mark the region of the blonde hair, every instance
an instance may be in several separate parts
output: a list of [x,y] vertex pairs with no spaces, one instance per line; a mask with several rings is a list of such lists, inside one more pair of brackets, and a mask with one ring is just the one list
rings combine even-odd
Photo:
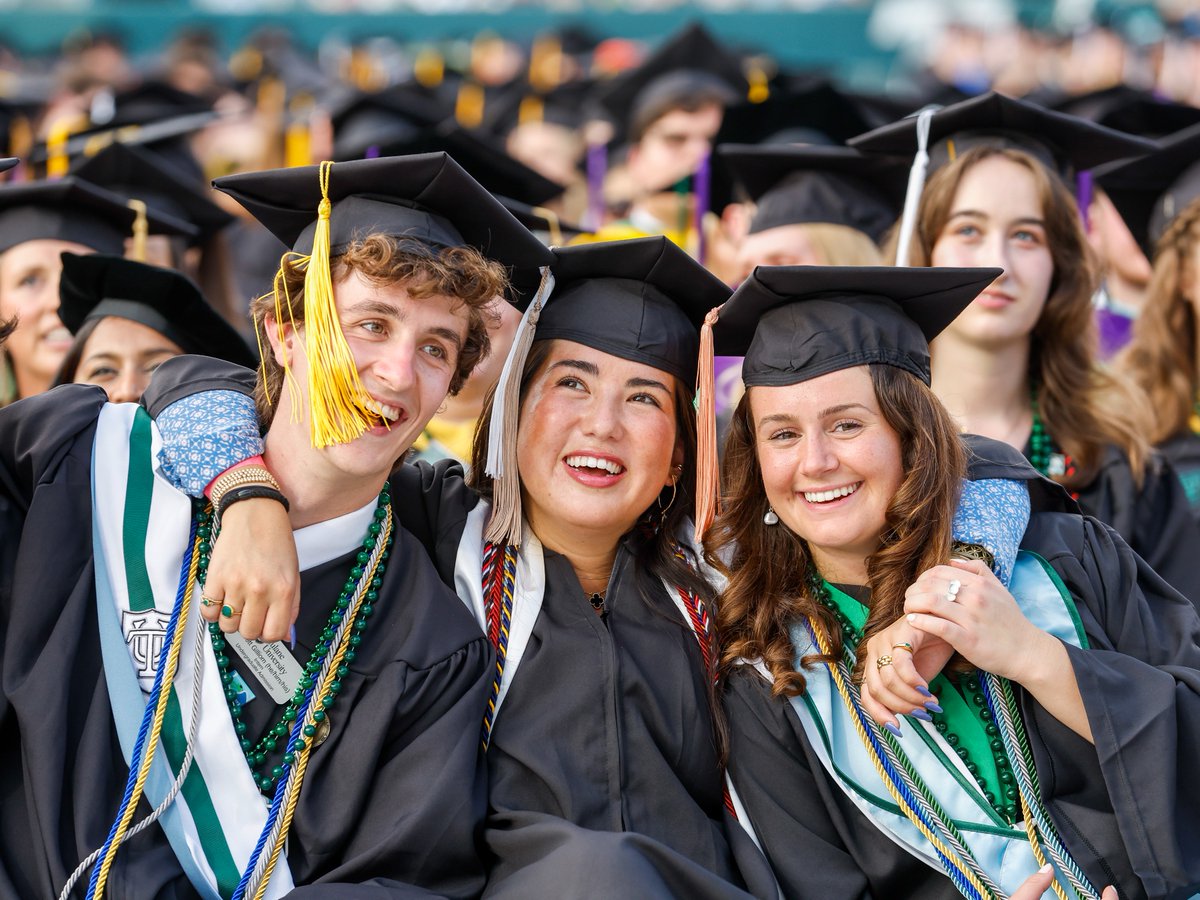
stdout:
[[[1097,262],[1084,234],[1076,202],[1064,184],[1028,153],[1012,148],[977,145],[931,175],[921,199],[909,265],[930,266],[934,247],[950,218],[958,189],[967,172],[986,159],[1001,157],[1024,167],[1033,177],[1039,197],[1054,273],[1045,305],[1032,333],[1029,377],[1035,389],[1039,413],[1051,437],[1075,462],[1075,471],[1057,479],[1075,491],[1094,480],[1107,445],[1115,445],[1128,459],[1136,483],[1140,486],[1150,454],[1143,403],[1127,380],[1101,368],[1096,361],[1097,338],[1092,299],[1099,282]],[[893,255],[896,236],[889,241]]]
[[1188,430],[1198,388],[1196,341],[1197,317],[1195,299],[1185,296],[1186,283],[1200,277],[1191,259],[1200,236],[1200,198],[1187,206],[1172,222],[1157,244],[1146,303],[1135,324],[1131,341],[1117,357],[1115,364],[1150,397],[1149,410],[1153,422],[1148,437],[1152,444],[1157,444]]
[[831,223],[814,222],[801,224],[816,253],[820,255],[823,265],[832,266],[883,266],[883,256],[878,246],[866,233],[849,226]]

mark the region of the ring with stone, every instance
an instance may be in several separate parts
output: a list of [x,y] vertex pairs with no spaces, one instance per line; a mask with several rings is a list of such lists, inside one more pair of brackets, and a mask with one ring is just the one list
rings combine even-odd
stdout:
[[903,650],[911,654],[915,651],[911,643],[907,642],[901,642],[893,645],[891,649],[898,650]]
[[877,658],[876,663],[877,669],[880,670],[885,667],[893,664],[893,657],[890,655],[883,655]]
[[219,601],[202,594],[200,602],[202,606],[206,607],[210,607],[218,604]]
[[221,616],[227,618],[232,618],[241,615],[241,610],[235,610],[227,604],[222,606],[221,611]]
[[947,590],[946,599],[950,602],[955,602],[958,594],[961,588],[961,582],[956,579],[950,581]]

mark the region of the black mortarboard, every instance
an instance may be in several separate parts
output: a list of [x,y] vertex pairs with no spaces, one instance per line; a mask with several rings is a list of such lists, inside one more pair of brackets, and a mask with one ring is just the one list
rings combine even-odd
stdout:
[[709,84],[715,90],[728,92],[730,104],[747,93],[748,83],[740,60],[717,42],[700,23],[692,23],[666,40],[636,69],[624,72],[600,88],[596,99],[612,116],[619,127],[630,127],[641,118],[644,111],[659,100],[659,95],[677,88],[671,81],[683,74],[690,74]]
[[0,158],[0,172],[8,171],[18,165],[20,161],[18,158],[12,157],[7,158]]
[[424,98],[409,91],[392,90],[381,95],[363,95],[344,109],[335,120],[335,156],[340,160],[360,159],[369,154],[379,157],[445,152],[449,154],[488,191],[533,205],[540,205],[562,193],[564,188],[510,156],[496,138],[472,133],[451,119],[430,119],[436,111]]
[[59,289],[61,303],[58,313],[64,325],[74,334],[89,320],[112,316],[129,319],[151,328],[178,344],[185,352],[216,357],[251,368],[257,364],[255,357],[237,331],[208,304],[195,284],[177,271],[108,255],[81,255],[62,253],[63,266]]
[[581,226],[561,221],[555,212],[547,208],[528,205],[502,196],[496,196],[502,205],[523,225],[552,246],[558,246],[564,244],[566,240],[590,232]]
[[150,209],[190,223],[196,228],[198,240],[204,241],[233,222],[234,218],[208,198],[209,189],[193,186],[151,152],[136,146],[114,143],[76,164],[72,170],[73,174],[129,199],[144,201]]
[[1096,182],[1104,189],[1148,258],[1153,258],[1155,245],[1175,217],[1200,196],[1200,124],[1164,139],[1157,150],[1137,159],[1118,162],[1098,168],[1094,174]]
[[[1009,146],[1025,150],[1065,177],[1109,161],[1144,154],[1155,146],[1149,141],[994,92],[989,93],[938,109],[930,119],[929,148],[930,170],[934,170],[972,147],[980,144]],[[912,157],[918,151],[917,116],[912,116],[851,139],[847,142],[860,151]]]
[[1122,85],[1061,99],[1048,105],[1057,110],[1086,119],[1116,130],[1153,139],[1157,139],[1200,123],[1200,109],[1160,98],[1149,92]]
[[[27,240],[54,239],[77,243],[103,253],[123,254],[126,240],[131,234],[137,215],[124,198],[75,177],[69,176],[61,179],[0,185],[0,253]],[[147,211],[147,224],[150,233],[185,236],[194,235],[194,229],[187,223],[156,211]]]
[[501,91],[499,96],[489,105],[485,125],[494,134],[505,136],[519,125],[531,122],[545,122],[558,125],[574,130],[582,127],[592,113],[590,100],[595,91],[595,82],[588,80],[578,80],[560,84],[546,91],[537,90],[526,80],[520,80]]
[[[329,198],[332,203],[330,227],[330,252],[335,255],[357,237],[377,233],[414,238],[435,247],[473,246],[490,258],[517,269],[534,270],[550,262],[549,251],[503,207],[500,203],[445,152],[342,162],[332,165],[329,181]],[[286,245],[302,255],[311,252],[321,194],[317,165],[232,175],[215,180],[214,187],[232,196]]]
[[212,112],[212,104],[204,98],[176,88],[162,81],[150,80],[131,88],[111,95],[111,103],[103,101],[94,102],[90,118],[93,128],[117,128],[129,126],[139,126],[185,116]]
[[768,144],[796,144],[839,145],[881,123],[877,117],[871,116],[856,98],[837,88],[826,79],[783,77],[772,84],[768,96],[760,102],[742,101],[726,108],[716,143]]
[[663,235],[622,241],[602,242],[554,249],[555,288],[538,321],[535,339],[565,339],[673,374],[689,385],[694,384],[700,331],[705,315],[728,298],[729,288]]
[[849,148],[778,145],[759,146],[730,144],[718,147],[717,152],[757,206],[748,233],[755,233],[786,225],[809,223],[826,223],[844,225],[862,231],[877,241],[896,220],[902,208],[908,175],[907,161],[888,157],[863,155]]
[[744,355],[743,380],[747,386],[775,386],[796,384],[841,369],[878,363],[899,367],[921,378],[927,385],[930,380],[929,342],[954,320],[1003,270],[994,268],[902,268],[886,267],[760,266],[742,283],[722,309],[713,335],[717,354]]

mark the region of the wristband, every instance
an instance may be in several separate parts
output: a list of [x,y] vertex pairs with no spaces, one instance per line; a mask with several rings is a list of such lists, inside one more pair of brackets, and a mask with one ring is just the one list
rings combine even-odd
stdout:
[[274,488],[256,484],[238,486],[228,489],[222,496],[219,503],[215,507],[214,521],[218,528],[222,517],[231,505],[244,500],[260,498],[275,500],[281,504],[286,512],[290,509],[289,502],[282,492]]

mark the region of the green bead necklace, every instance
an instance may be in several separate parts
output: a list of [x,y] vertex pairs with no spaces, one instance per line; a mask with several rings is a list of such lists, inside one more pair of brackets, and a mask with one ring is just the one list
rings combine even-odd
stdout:
[[[1004,797],[998,797],[990,788],[977,763],[971,759],[969,750],[963,745],[958,734],[951,729],[945,713],[932,713],[933,724],[959,757],[976,782],[989,804],[1004,821],[1011,825],[1019,820],[1018,793],[1015,778],[996,725],[988,708],[977,675],[973,673],[960,678],[959,687],[970,709],[980,721],[987,736]],[[820,577],[813,573],[809,577],[810,589],[814,597],[833,614],[842,631],[843,646],[852,655],[863,635],[834,602]]]
[[1030,439],[1030,462],[1042,475],[1052,478],[1070,477],[1075,474],[1075,467],[1070,456],[1062,453],[1056,446],[1052,438],[1048,433],[1040,416],[1036,387],[1031,392],[1030,399],[1032,411],[1032,425]]
[[[350,574],[306,664],[294,694],[275,723],[255,745],[247,736],[232,666],[226,651],[227,643],[218,623],[210,623],[208,627],[229,711],[252,777],[262,792],[269,793],[295,758],[295,752],[303,750],[307,741],[318,735],[318,727],[326,718],[326,711],[334,704],[342,686],[341,681],[347,674],[374,610],[393,538],[389,534],[353,625],[347,649],[319,709],[312,715],[318,726],[307,725],[292,750],[276,756],[279,750],[287,748],[288,738],[299,710],[303,706],[330,651],[333,639],[366,573],[366,566],[385,535],[383,525],[390,499],[389,488],[385,485]],[[212,509],[197,512],[200,557],[197,568],[197,581],[204,586],[213,541]]]

